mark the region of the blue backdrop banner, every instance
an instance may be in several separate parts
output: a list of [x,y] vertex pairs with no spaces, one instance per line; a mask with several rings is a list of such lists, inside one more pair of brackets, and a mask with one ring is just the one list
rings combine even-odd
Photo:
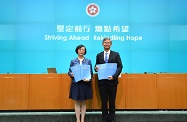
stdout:
[[0,73],[46,73],[48,67],[56,67],[58,73],[67,73],[70,65],[70,60],[77,57],[75,50],[76,46],[80,44],[86,45],[87,53],[85,56],[91,60],[94,67],[96,58],[96,54],[103,51],[102,43],[102,39],[107,36],[111,38],[113,42],[111,49],[120,53],[124,67],[122,73],[141,73],[145,72],[156,73],[162,72],[177,73],[187,73],[187,33],[187,1],[185,0],[110,0],[106,1],[102,0],[33,0],[28,1],[24,0],[0,0],[0,67]]

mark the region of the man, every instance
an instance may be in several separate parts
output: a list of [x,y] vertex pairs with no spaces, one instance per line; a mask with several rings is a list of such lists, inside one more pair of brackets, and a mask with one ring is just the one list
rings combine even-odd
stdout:
[[[112,44],[112,42],[110,38],[107,37],[103,39],[102,44],[104,48],[104,51],[97,54],[96,59],[96,63],[95,68],[94,68],[96,72],[99,70],[97,66],[97,64],[112,63],[117,63],[117,69],[114,75],[108,77],[108,79],[106,79],[98,80],[98,86],[101,99],[102,107],[102,118],[103,122],[115,122],[115,102],[117,90],[118,80],[118,76],[119,76],[121,72],[123,67],[122,62],[120,56],[118,52],[113,52],[115,51],[110,50],[110,48]],[[109,113],[108,111],[108,107],[107,103],[109,102]]]

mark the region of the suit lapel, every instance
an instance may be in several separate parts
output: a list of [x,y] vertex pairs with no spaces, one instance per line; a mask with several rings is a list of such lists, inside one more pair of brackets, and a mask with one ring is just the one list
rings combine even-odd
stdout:
[[109,57],[108,62],[110,62],[111,57],[112,59],[113,51],[110,50],[110,54]]
[[104,60],[104,50],[101,55],[102,57],[101,56],[102,62],[106,62]]

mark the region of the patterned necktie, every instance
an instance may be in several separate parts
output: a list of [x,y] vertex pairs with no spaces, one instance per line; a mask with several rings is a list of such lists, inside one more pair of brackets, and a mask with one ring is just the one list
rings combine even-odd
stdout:
[[107,64],[108,61],[108,53],[105,53],[105,59],[104,59]]

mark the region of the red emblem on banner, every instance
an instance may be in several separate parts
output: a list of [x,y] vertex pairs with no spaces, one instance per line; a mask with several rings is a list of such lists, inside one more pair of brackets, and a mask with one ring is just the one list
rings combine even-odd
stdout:
[[86,8],[86,12],[89,16],[94,17],[98,15],[100,10],[99,11],[99,6],[98,5],[94,3],[89,3],[91,4],[88,4]]

